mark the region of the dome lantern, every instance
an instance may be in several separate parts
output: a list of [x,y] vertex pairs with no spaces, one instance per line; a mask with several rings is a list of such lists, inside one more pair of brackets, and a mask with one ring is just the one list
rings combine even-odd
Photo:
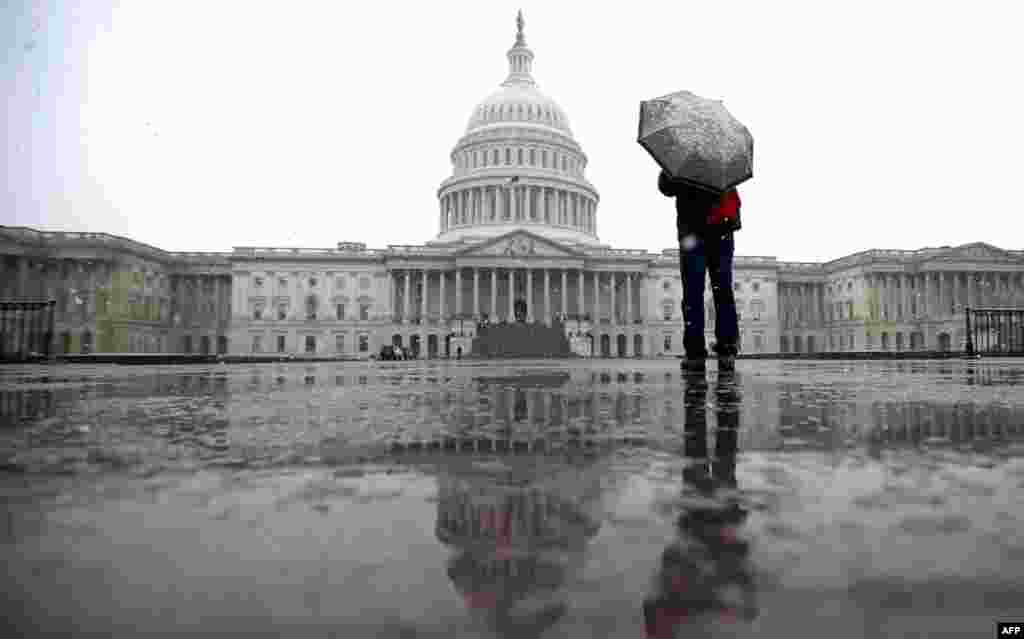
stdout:
[[501,86],[527,85],[534,86],[535,82],[531,74],[533,53],[526,44],[524,33],[524,20],[520,9],[517,15],[517,31],[515,43],[507,53],[507,57],[509,61],[509,75]]

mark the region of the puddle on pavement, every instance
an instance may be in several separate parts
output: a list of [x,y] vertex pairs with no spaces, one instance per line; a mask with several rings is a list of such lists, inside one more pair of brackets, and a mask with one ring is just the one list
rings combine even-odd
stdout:
[[698,628],[710,637],[755,632],[805,635],[820,627],[834,636],[896,636],[926,628],[962,636],[988,632],[994,619],[1022,616],[1017,584],[1024,580],[1024,441],[1019,366],[1013,362],[742,363],[736,376],[683,380],[673,362],[585,362],[333,364],[218,367],[30,367],[0,369],[0,494],[5,504],[0,546],[9,579],[4,597],[16,628],[132,636],[138,631],[365,637],[538,636],[550,629],[559,636],[664,636]]

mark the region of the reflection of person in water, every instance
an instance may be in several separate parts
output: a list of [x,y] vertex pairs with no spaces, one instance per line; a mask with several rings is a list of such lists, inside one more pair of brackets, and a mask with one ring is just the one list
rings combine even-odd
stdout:
[[652,584],[652,593],[643,602],[645,636],[649,639],[672,638],[679,626],[700,617],[718,614],[722,620],[753,619],[757,614],[753,573],[749,560],[749,543],[739,537],[739,530],[748,514],[734,495],[722,494],[736,488],[736,458],[739,421],[739,394],[735,373],[720,373],[716,390],[716,413],[718,428],[715,434],[715,454],[712,460],[708,455],[706,408],[708,383],[701,377],[686,380],[685,400],[686,434],[685,453],[688,463],[683,473],[685,497],[699,497],[698,505],[684,508],[677,521],[679,538],[663,551],[660,568]]

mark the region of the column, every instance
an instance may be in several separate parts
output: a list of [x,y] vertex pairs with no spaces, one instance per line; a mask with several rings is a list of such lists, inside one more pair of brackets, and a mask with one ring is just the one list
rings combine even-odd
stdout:
[[619,322],[618,320],[616,300],[617,273],[612,272],[609,274],[610,286],[610,311],[612,324],[616,326]]
[[921,306],[920,310],[922,315],[929,317],[934,313],[933,302],[931,298],[931,286],[929,285],[931,273],[924,273],[922,275],[921,294]]
[[580,320],[585,312],[585,280],[584,271],[582,268],[578,270],[578,299],[577,314]]
[[445,297],[446,289],[446,271],[442,269],[439,273],[439,315],[442,322],[444,322],[446,318],[446,301]]
[[551,299],[550,276],[550,269],[546,268],[544,270],[544,304],[545,322],[549,327],[552,323]]
[[[535,188],[531,186],[524,187],[525,209],[524,218],[529,221],[533,219],[533,195],[535,191]],[[529,314],[532,316],[532,309]]]
[[[422,280],[421,283],[421,307],[420,312],[421,322],[426,321],[427,311],[427,303],[428,271],[422,268],[421,273]],[[425,344],[423,344],[421,348],[425,351]]]
[[515,318],[514,313],[514,279],[515,269],[510,267],[508,274],[508,321],[513,322]]
[[947,305],[944,299],[944,290],[946,282],[945,273],[940,271],[937,276],[936,307],[937,305],[936,313],[937,317],[942,318],[947,316]]
[[595,270],[593,273],[593,288],[594,292],[593,313],[594,322],[596,324],[599,318],[599,312],[600,308],[599,299],[599,280],[600,272]]
[[626,323],[632,326],[634,322],[632,299],[633,277],[633,273],[627,273],[626,278]]
[[547,223],[549,220],[550,211],[548,199],[548,189],[545,187],[540,187],[540,219]]
[[903,277],[903,299],[905,300],[903,303],[904,315],[908,318],[912,318],[910,315],[910,302],[916,293],[916,291],[910,287],[913,285],[913,275],[904,272]]
[[567,297],[568,293],[567,282],[567,269],[563,268],[561,271],[561,283],[560,304],[563,317],[567,314]]
[[26,299],[28,296],[29,277],[28,272],[28,258],[24,257],[16,257],[17,271],[17,285],[15,297],[18,299]]
[[974,302],[974,272],[966,272],[966,280],[967,302],[966,306],[976,307],[976,304]]
[[526,268],[526,291],[527,313],[527,321],[533,321],[535,317],[533,306],[533,300],[532,296],[533,288],[532,268]]
[[404,324],[408,324],[410,319],[411,311],[410,298],[411,300],[411,271],[406,268],[403,272],[404,288],[404,295],[402,305],[402,319]]
[[480,317],[479,292],[479,268],[473,268],[473,313],[474,319],[478,319]]
[[489,314],[491,321],[497,321],[498,314],[497,313],[497,267],[491,269],[491,289],[490,293],[491,297],[491,301],[489,309]]
[[[496,220],[499,224],[503,219],[505,214],[505,189],[497,185],[494,189]],[[490,309],[493,315],[494,309]]]
[[457,267],[455,271],[455,316],[461,316],[463,312],[462,295],[463,286],[462,285],[461,270],[463,269]]

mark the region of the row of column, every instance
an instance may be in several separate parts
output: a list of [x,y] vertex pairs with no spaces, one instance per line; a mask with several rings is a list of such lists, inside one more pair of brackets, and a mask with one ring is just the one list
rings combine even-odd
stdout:
[[[227,324],[231,316],[232,300],[232,285],[230,276],[210,275],[189,275],[180,274],[171,276],[174,305],[170,310],[170,317],[164,319],[181,326],[190,326],[194,324],[209,324],[211,319],[218,325]],[[205,311],[206,303],[212,301],[214,305],[212,318]]]
[[460,226],[511,222],[534,221],[573,227],[596,235],[596,201],[583,194],[543,186],[523,185],[519,186],[488,186],[474,187],[442,195],[440,199],[440,229],[444,231]]
[[888,305],[888,319],[904,319],[916,315],[926,317],[948,317],[965,307],[1024,307],[1024,275],[1016,273],[978,272],[941,272],[906,274],[871,274],[867,276],[868,286],[878,286],[882,302]]
[[778,288],[781,306],[784,311],[780,315],[785,327],[791,327],[802,323],[823,324],[825,315],[825,283],[780,283]]
[[[569,314],[569,269],[527,269],[525,275],[524,299],[527,305],[528,322],[540,317],[548,323],[555,313]],[[396,311],[396,318],[407,322],[413,318],[413,279],[418,280],[419,294],[419,318],[427,317],[430,294],[428,284],[433,272],[438,272],[438,315],[442,318],[448,317],[446,287],[448,270],[420,269],[416,270],[393,270],[389,272],[392,306]],[[600,292],[603,275],[607,275],[610,315],[613,323],[631,323],[636,317],[634,302],[634,288],[643,280],[640,273],[590,271],[593,292],[589,314],[594,318],[600,317]],[[507,281],[507,319],[514,322],[514,306],[516,299],[516,275],[521,269],[506,269],[501,277]],[[494,317],[502,317],[501,311],[498,307],[499,269],[488,269],[490,278],[488,314]],[[471,269],[473,283],[471,317],[482,317],[480,284],[482,269]],[[586,271],[575,269],[577,303],[574,310],[577,316],[585,313]],[[459,317],[466,312],[463,297],[462,269],[454,269],[455,307],[450,313]],[[544,315],[535,314],[533,295],[535,270],[543,274],[542,294]],[[552,270],[556,271],[560,280],[560,309],[552,307]],[[626,311],[621,315],[617,296],[621,282]]]
[[[947,317],[953,314],[953,307],[1024,307],[1024,273],[972,272],[939,272],[924,273],[871,273],[864,276],[868,291],[877,291],[880,305],[877,319],[908,319],[914,316],[934,318]],[[826,305],[835,301],[826,301],[825,283],[780,283],[779,292],[784,328],[791,328],[800,323],[824,324],[827,316]],[[831,314],[832,319],[851,319],[845,312]],[[832,299],[843,297],[848,300],[853,297],[836,295]]]

